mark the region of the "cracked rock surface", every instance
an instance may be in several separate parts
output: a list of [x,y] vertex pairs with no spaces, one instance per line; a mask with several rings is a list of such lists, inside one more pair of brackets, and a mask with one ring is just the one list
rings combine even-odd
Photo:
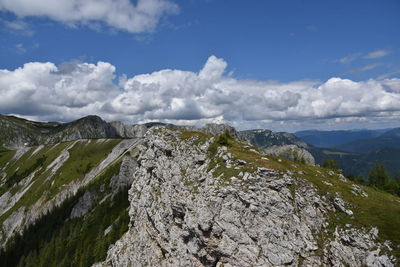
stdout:
[[[336,234],[329,240],[320,240],[321,235],[329,224],[327,213],[336,209],[338,204],[320,195],[312,184],[291,174],[283,173],[261,167],[252,173],[246,172],[239,177],[214,177],[207,151],[212,138],[202,144],[194,145],[194,139],[181,140],[178,132],[162,128],[154,127],[146,133],[143,144],[139,146],[138,167],[133,175],[131,187],[129,191],[130,209],[130,226],[128,232],[108,250],[107,260],[95,266],[290,266],[393,266],[392,259],[379,251],[380,245],[375,240],[377,235],[376,231],[359,230],[355,232],[348,229],[336,229]],[[224,153],[223,148],[218,151]]]

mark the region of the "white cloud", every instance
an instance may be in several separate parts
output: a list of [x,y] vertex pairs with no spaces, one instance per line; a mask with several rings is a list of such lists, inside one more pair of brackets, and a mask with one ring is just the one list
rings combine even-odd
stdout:
[[154,30],[161,19],[164,15],[177,13],[179,9],[177,5],[168,0],[138,0],[135,5],[129,0],[59,0],[55,1],[49,0],[0,0],[0,9],[11,12],[22,18],[32,16],[37,16],[46,17],[72,26],[78,24],[92,25],[97,22],[101,22],[114,28],[127,31],[131,33],[137,33],[150,32]]
[[359,67],[353,68],[348,71],[350,73],[362,72],[374,69],[382,65],[382,63],[381,62],[377,62],[375,63],[367,64]]
[[386,56],[390,54],[390,52],[391,51],[382,49],[380,50],[376,50],[371,52],[364,56],[364,58],[369,59],[375,59],[380,58]]
[[6,70],[0,70],[0,113],[9,113],[25,115],[34,115],[46,117],[50,117],[53,119],[69,119],[78,117],[85,114],[89,111],[94,112],[98,111],[105,100],[115,97],[118,93],[117,88],[113,83],[115,67],[108,63],[98,62],[97,65],[85,63],[76,64],[71,68],[56,67],[53,63],[42,63],[35,62],[31,63],[26,63],[23,67],[12,71]]
[[338,62],[343,64],[347,64],[352,62],[358,59],[364,58],[365,59],[375,59],[383,57],[388,55],[392,52],[391,51],[383,49],[379,49],[366,54],[360,53],[356,53],[348,55],[339,59],[332,61],[334,62]]
[[[4,20],[0,19],[0,24],[1,22],[4,26],[4,28],[14,33],[28,36],[32,36],[34,33],[34,31],[30,29],[30,27],[27,23],[22,20],[13,20],[7,21],[9,20]],[[1,6],[1,0],[0,1],[0,8]],[[1,11],[1,7],[0,9]]]
[[386,73],[383,74],[377,77],[377,79],[385,79],[389,77],[396,75],[394,74],[399,74],[400,72],[400,68],[396,68],[398,69],[394,69],[393,71]]
[[350,63],[354,61],[358,58],[359,58],[361,54],[359,53],[355,53],[357,54],[352,54],[341,58],[337,60],[335,60],[335,62],[339,62],[343,64],[345,64]]
[[159,120],[175,123],[195,124],[213,121],[224,121],[240,127],[283,127],[328,123],[334,125],[345,123],[353,125],[366,121],[395,121],[396,114],[400,114],[400,79],[396,78],[379,80],[372,79],[358,82],[340,78],[332,78],[322,83],[314,81],[298,81],[283,83],[271,81],[243,80],[236,79],[226,74],[227,62],[212,55],[198,73],[187,71],[166,69],[151,73],[130,77],[123,76],[115,79],[115,67],[108,63],[100,62],[93,64],[78,62],[57,66],[52,63],[29,63],[15,70],[0,70],[0,113],[8,113],[33,116],[43,120],[69,120],[90,114],[97,114],[108,120],[117,119],[132,123]]
[[27,49],[22,45],[24,44],[19,44],[15,45],[15,46],[17,53],[22,54],[26,53]]

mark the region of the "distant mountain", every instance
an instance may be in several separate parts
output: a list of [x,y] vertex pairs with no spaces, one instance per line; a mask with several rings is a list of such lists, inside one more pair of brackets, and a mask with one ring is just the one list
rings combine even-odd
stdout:
[[368,178],[369,172],[377,162],[383,163],[391,176],[392,177],[400,172],[400,128],[392,129],[370,130],[344,131],[304,131],[295,133],[296,136],[313,145],[308,149],[315,159],[318,164],[322,164],[325,159],[332,158],[336,160],[343,171],[356,176],[361,175]]
[[383,163],[389,173],[390,177],[394,177],[396,175],[400,173],[400,148],[383,148],[364,154],[360,154],[340,152],[331,150],[322,150],[322,154],[321,154],[317,161],[320,163],[322,163],[324,159],[328,158],[335,159],[339,165],[342,170],[346,173],[356,176],[362,175],[367,178],[370,171],[375,165],[378,162]]
[[367,153],[372,152],[376,150],[387,148],[395,148],[400,149],[400,137],[396,137],[395,135],[383,135],[375,138],[363,139],[354,141],[335,146],[332,148],[352,153]]
[[0,133],[0,146],[11,147],[32,146],[42,144],[47,144],[81,139],[100,138],[113,138],[118,136],[116,130],[109,124],[97,116],[88,116],[69,123],[55,123],[35,122],[13,116],[8,116],[0,115],[0,127],[2,130]]
[[[60,142],[72,141],[82,139],[115,138],[134,138],[143,137],[146,131],[151,127],[165,124],[159,123],[140,124],[130,125],[126,125],[119,121],[115,121],[108,123],[98,116],[90,115],[68,123],[48,122],[36,122],[13,116],[0,115],[0,148],[4,147],[13,149],[24,146],[34,146],[44,144],[52,144]],[[174,127],[170,125],[164,125],[167,127]]]
[[257,146],[261,148],[267,148],[275,145],[279,146],[286,145],[297,145],[298,147],[307,149],[311,147],[305,142],[294,135],[289,133],[283,132],[276,132],[268,130],[260,129],[254,130],[239,131],[239,136],[253,145]]
[[358,140],[378,137],[392,129],[380,129],[378,130],[353,130],[345,131],[347,130],[333,131],[321,131],[313,130],[301,131],[294,133],[294,135],[308,143],[314,146],[319,147],[329,148],[334,147],[341,144],[347,143]]
[[400,128],[397,128],[393,129],[384,133],[385,134],[381,134],[383,135],[381,136],[392,137],[400,138]]

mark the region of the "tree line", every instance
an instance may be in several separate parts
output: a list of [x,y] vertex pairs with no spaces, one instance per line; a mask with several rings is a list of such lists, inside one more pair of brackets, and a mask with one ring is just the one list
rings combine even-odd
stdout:
[[[379,162],[376,162],[369,172],[368,176],[364,177],[360,175],[356,176],[349,174],[343,174],[348,178],[353,181],[357,182],[361,184],[373,187],[379,189],[397,196],[400,196],[400,172],[392,177],[390,177],[387,171],[385,165]],[[335,170],[339,169],[337,162],[333,159],[325,159],[323,163],[323,167]]]

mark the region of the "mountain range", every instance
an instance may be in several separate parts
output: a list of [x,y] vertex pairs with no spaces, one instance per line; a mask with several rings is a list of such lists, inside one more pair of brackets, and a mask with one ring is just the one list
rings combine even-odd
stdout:
[[391,130],[392,129],[379,129],[375,130],[346,130],[328,131],[310,130],[295,132],[294,135],[300,138],[306,142],[313,145],[313,146],[325,148],[334,148],[338,145],[340,145],[348,143],[362,139],[374,138],[379,136]]
[[400,199],[393,195],[350,181],[338,171],[322,168],[298,157],[306,155],[304,151],[322,151],[287,133],[278,133],[266,130],[238,131],[228,125],[208,124],[201,128],[157,123],[137,125],[126,125],[120,122],[106,122],[96,116],[91,116],[69,123],[40,123],[3,115],[0,119],[2,149],[0,157],[0,266],[253,266],[395,266],[400,260]]
[[312,144],[317,149],[312,152],[321,164],[324,159],[331,158],[335,159],[343,170],[347,173],[357,176],[361,175],[367,177],[370,170],[378,162],[383,163],[392,177],[400,174],[400,128],[395,128],[391,129],[369,130],[335,131],[304,131],[295,133],[296,136]]

